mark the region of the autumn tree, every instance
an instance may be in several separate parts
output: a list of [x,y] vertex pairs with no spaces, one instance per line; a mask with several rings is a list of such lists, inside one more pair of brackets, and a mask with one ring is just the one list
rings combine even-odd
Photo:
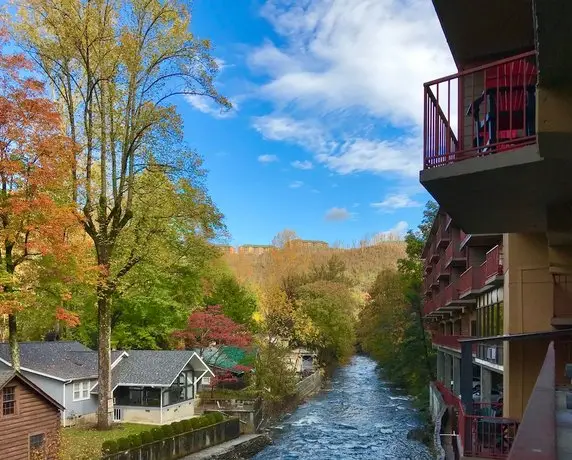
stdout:
[[[210,41],[197,39],[189,30],[191,15],[186,5],[177,0],[124,1],[108,0],[22,0],[17,28],[20,38],[32,57],[44,70],[62,107],[68,133],[78,148],[74,150],[75,160],[69,174],[74,198],[82,212],[85,231],[93,241],[99,273],[96,290],[98,319],[99,390],[98,425],[103,429],[110,427],[112,412],[112,399],[110,373],[111,302],[122,280],[141,260],[141,247],[124,248],[123,254],[128,256],[116,259],[117,246],[122,234],[136,217],[137,175],[152,163],[159,165],[166,171],[184,174],[189,163],[181,146],[181,121],[173,104],[173,97],[187,95],[210,97],[225,110],[231,104],[217,92],[213,84],[218,68],[210,53]],[[144,246],[146,241],[133,239],[132,243]]]
[[184,330],[178,331],[173,334],[175,338],[181,340],[187,349],[199,348],[201,357],[204,350],[212,345],[221,346],[227,346],[246,347],[251,344],[252,338],[245,328],[224,315],[221,306],[208,306],[203,310],[195,311],[189,316],[187,326]]
[[19,54],[6,54],[7,34],[5,28],[0,27],[0,260],[0,313],[8,316],[9,341],[13,368],[19,371],[20,365],[18,346],[18,312],[31,303],[32,286],[38,264],[48,255],[64,258],[73,253],[69,239],[76,235],[77,222],[73,206],[66,199],[65,186],[72,159],[73,144],[61,133],[62,124],[56,106],[45,97],[42,84],[31,76],[34,69],[32,63]]

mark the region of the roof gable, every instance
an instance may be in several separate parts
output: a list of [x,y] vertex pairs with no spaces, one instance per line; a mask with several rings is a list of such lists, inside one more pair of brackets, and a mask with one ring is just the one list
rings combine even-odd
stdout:
[[46,400],[51,404],[55,406],[58,410],[63,411],[64,407],[41,389],[30,380],[20,373],[13,371],[4,371],[0,373],[0,390],[14,380],[18,380],[20,382],[24,385],[28,387],[36,393],[41,397]]

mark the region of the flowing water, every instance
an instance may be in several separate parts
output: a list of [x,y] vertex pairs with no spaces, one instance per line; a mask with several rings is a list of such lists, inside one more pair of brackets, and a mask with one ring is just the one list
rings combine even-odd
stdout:
[[260,460],[297,459],[301,460],[354,459],[430,460],[431,456],[428,449],[421,443],[407,439],[407,434],[411,429],[419,426],[418,418],[407,397],[394,394],[388,385],[382,381],[376,367],[376,363],[367,357],[355,356],[349,364],[337,370],[324,390],[297,409],[273,429],[274,444],[261,451],[254,459]]

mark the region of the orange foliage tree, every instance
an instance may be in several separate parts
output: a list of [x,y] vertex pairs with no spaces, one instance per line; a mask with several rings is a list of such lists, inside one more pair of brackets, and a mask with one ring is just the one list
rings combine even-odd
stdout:
[[57,107],[44,96],[42,83],[30,76],[33,69],[31,64],[23,55],[4,53],[8,40],[5,28],[0,27],[0,314],[8,316],[8,334],[11,350],[11,357],[14,369],[19,369],[17,313],[26,306],[33,295],[32,287],[34,267],[47,254],[65,257],[74,252],[69,242],[69,234],[73,232],[79,221],[67,196],[66,183],[73,157],[73,145],[62,133]]

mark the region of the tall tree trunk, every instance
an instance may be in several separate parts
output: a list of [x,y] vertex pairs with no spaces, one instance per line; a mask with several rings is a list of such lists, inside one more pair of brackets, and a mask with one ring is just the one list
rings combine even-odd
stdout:
[[111,361],[110,357],[111,335],[111,304],[110,293],[107,287],[107,278],[102,277],[97,288],[98,324],[98,358],[99,362],[98,369],[98,395],[99,397],[97,415],[98,421],[98,429],[103,430],[110,429],[112,423],[113,405],[113,399],[111,385]]
[[8,315],[8,324],[9,342],[11,358],[12,366],[13,370],[20,371],[20,357],[18,340],[17,327],[17,322],[16,317],[14,313]]

